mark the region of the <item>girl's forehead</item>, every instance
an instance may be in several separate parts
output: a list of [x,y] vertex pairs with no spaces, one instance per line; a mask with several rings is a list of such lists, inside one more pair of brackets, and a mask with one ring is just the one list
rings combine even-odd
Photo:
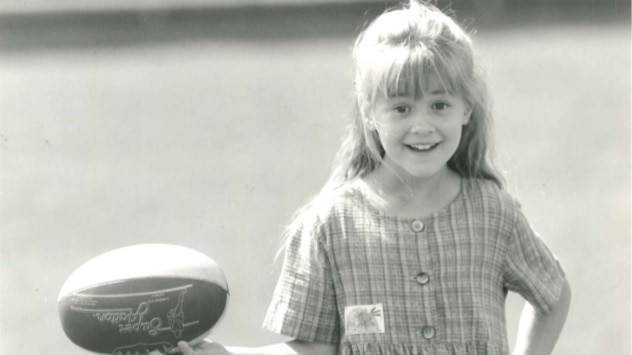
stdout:
[[382,95],[386,97],[412,97],[419,98],[427,96],[446,95],[455,95],[455,89],[450,80],[436,73],[428,73],[425,75],[420,74],[416,75],[410,75],[404,78],[402,77],[392,81],[387,81],[384,83],[385,87],[381,91]]
[[416,46],[411,48],[397,47],[382,47],[377,51],[364,53],[358,62],[358,82],[360,91],[369,97],[379,95],[387,97],[406,96],[420,97],[434,92],[443,91],[454,95],[464,93],[464,81],[467,76],[468,70],[461,58],[455,55],[448,55],[437,49],[432,49],[425,46]]

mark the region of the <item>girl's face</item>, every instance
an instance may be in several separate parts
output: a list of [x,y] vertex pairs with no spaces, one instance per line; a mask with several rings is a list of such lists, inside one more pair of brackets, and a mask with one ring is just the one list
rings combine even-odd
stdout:
[[424,95],[418,99],[412,96],[379,97],[374,104],[372,117],[369,117],[369,128],[377,131],[382,145],[385,151],[385,163],[396,171],[401,177],[420,178],[429,178],[446,170],[448,160],[453,156],[460,142],[462,130],[462,126],[468,123],[472,110],[462,97],[448,92],[435,80],[429,82],[429,86]]

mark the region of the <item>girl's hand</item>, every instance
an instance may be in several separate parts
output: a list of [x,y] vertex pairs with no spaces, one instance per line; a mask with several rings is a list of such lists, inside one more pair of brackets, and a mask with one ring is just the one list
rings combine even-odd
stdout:
[[[178,343],[178,348],[175,348],[167,354],[175,354],[180,353],[184,355],[232,355],[232,353],[228,352],[225,347],[217,343],[212,342],[205,339],[201,343],[197,344],[192,348],[188,343],[183,341]],[[158,351],[154,351],[149,354],[152,355],[163,355]]]

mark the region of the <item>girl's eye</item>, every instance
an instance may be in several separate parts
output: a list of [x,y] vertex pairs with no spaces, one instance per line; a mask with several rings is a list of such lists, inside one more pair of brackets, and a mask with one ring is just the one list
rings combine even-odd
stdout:
[[433,110],[441,111],[446,109],[449,108],[450,105],[448,103],[442,102],[436,102],[438,103],[433,103],[431,107],[432,107]]
[[402,105],[399,105],[394,107],[394,111],[399,114],[405,114],[409,112],[410,112],[410,107]]

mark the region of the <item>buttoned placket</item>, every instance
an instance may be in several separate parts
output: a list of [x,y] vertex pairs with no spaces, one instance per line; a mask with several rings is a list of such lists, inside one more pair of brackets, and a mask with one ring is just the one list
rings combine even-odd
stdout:
[[[426,314],[435,315],[436,304],[434,296],[430,270],[426,269],[431,265],[427,264],[423,270],[419,270],[417,274],[413,275],[410,279],[418,284],[425,296],[423,299],[425,303],[421,306],[427,311]],[[426,224],[420,220],[415,220],[411,222],[410,227],[418,241],[420,248],[421,257],[430,260],[426,230]],[[418,332],[424,339],[429,340],[433,339],[436,335],[436,327],[431,324],[421,324],[418,328]],[[435,318],[434,316],[430,316],[428,321]]]

